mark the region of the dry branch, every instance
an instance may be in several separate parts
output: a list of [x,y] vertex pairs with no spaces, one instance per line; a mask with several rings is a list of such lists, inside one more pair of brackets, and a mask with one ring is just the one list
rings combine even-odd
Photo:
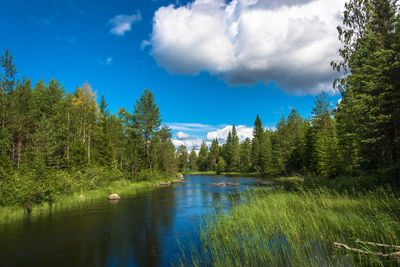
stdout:
[[[360,253],[364,254],[371,255],[386,257],[392,257],[400,261],[400,251],[390,253],[372,252],[360,249],[354,248],[352,248],[346,245],[341,243],[335,242],[334,245],[338,248],[343,248],[346,250]],[[394,246],[383,244],[368,242],[358,241],[358,243],[362,243],[375,245],[378,246],[396,248],[400,248],[400,246]]]

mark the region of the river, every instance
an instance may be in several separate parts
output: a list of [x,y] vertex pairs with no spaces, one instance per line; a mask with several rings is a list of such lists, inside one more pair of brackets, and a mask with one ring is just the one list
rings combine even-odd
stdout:
[[[20,222],[2,226],[0,230],[0,266],[157,266],[169,266],[179,264],[183,254],[187,256],[200,247],[200,228],[202,217],[214,210],[218,212],[227,212],[234,201],[245,201],[244,196],[239,193],[255,186],[268,186],[268,181],[256,178],[195,175],[189,175],[185,177],[188,182],[162,188],[130,197],[125,197],[117,202],[111,202],[105,199],[101,199],[83,204],[76,208],[55,212],[32,220],[26,219]],[[210,184],[223,182],[240,183],[240,186],[215,187]]]

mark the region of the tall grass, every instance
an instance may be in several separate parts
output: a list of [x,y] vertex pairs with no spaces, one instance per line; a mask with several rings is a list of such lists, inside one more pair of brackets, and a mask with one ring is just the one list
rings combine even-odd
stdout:
[[340,250],[334,247],[334,242],[339,242],[368,251],[395,252],[389,249],[383,250],[373,245],[359,244],[357,240],[400,245],[400,201],[393,194],[382,189],[362,195],[346,194],[340,194],[324,189],[310,191],[290,192],[267,190],[258,190],[249,194],[250,201],[235,206],[228,214],[210,214],[205,220],[202,230],[202,249],[200,253],[192,255],[191,259],[182,259],[183,266],[189,261],[196,266],[210,265],[215,266],[351,266],[355,265],[366,266],[398,266],[399,262],[392,258],[369,255],[364,255],[354,252]]

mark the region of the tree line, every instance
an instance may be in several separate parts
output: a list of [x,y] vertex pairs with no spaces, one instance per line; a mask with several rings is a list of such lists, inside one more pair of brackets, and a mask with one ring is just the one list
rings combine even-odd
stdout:
[[132,113],[122,108],[115,114],[110,114],[103,94],[97,104],[96,94],[90,85],[86,82],[72,93],[67,93],[57,80],[52,79],[47,85],[42,79],[33,85],[29,78],[17,79],[17,69],[13,62],[13,57],[7,49],[0,58],[1,73],[0,78],[0,205],[21,204],[40,202],[48,198],[51,202],[55,195],[104,185],[117,179],[147,180],[163,177],[172,177],[176,172],[175,149],[171,139],[171,130],[162,124],[162,119],[152,93],[147,88],[134,105]]
[[345,6],[342,25],[338,27],[339,39],[343,45],[339,51],[340,61],[330,63],[334,69],[338,71],[341,78],[335,79],[334,86],[341,94],[341,101],[334,110],[324,93],[316,98],[311,119],[304,119],[295,110],[286,118],[282,118],[276,126],[276,130],[264,129],[258,115],[255,121],[252,140],[247,139],[240,145],[235,128],[233,126],[225,144],[219,145],[217,140],[213,140],[210,149],[203,143],[198,156],[192,151],[188,159],[185,147],[179,147],[180,158],[179,169],[187,168],[201,170],[259,172],[272,176],[296,173],[306,175],[328,177],[332,178],[344,175],[357,176],[367,174],[379,176],[383,180],[400,187],[400,29],[400,16],[398,0],[350,0]]
[[220,145],[218,139],[213,139],[209,148],[203,141],[198,156],[193,148],[189,155],[186,147],[182,144],[178,149],[177,153],[179,171],[183,171],[187,169],[203,171],[212,170],[218,173],[225,172],[257,172],[269,176],[300,174],[306,174],[316,176],[336,176],[341,170],[341,165],[339,143],[336,127],[336,121],[333,115],[335,111],[324,92],[316,98],[311,119],[304,119],[294,108],[287,118],[283,116],[274,129],[264,127],[258,114],[253,125],[253,139],[247,138],[240,144],[235,125],[231,125],[233,130],[229,131],[225,144]]

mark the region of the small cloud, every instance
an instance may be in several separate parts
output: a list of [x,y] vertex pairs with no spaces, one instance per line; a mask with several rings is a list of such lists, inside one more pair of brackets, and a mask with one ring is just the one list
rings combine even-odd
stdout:
[[100,65],[104,65],[108,66],[112,65],[113,59],[112,57],[108,57],[104,60],[105,61],[101,60],[99,62]]
[[[215,131],[209,132],[207,134],[207,139],[210,140],[217,138],[220,143],[225,143],[229,132],[232,131],[232,126],[227,126],[222,129],[219,129]],[[235,126],[240,143],[241,142],[243,142],[246,138],[250,138],[251,139],[253,135],[253,129],[252,127],[248,127],[244,125],[237,125],[239,126]]]
[[70,43],[74,43],[77,39],[77,37],[75,36],[65,36],[57,35],[57,40],[66,42]]
[[177,133],[176,136],[178,139],[186,139],[190,137],[190,135],[180,131],[180,132]]
[[340,98],[339,100],[338,98],[337,104],[340,104],[342,102],[342,98]]
[[131,31],[131,27],[133,23],[137,22],[142,20],[142,17],[140,11],[135,11],[137,12],[131,15],[118,15],[113,18],[109,20],[109,24],[113,26],[112,27],[110,31],[113,35],[114,34],[121,36],[124,36],[126,32],[127,32]]
[[218,129],[218,127],[221,127],[221,125],[217,126],[207,125],[208,124],[194,123],[166,123],[167,126],[173,130],[179,131],[196,132],[205,132],[212,131]]
[[108,57],[106,60],[106,65],[111,65],[113,60],[113,58],[112,57]]

